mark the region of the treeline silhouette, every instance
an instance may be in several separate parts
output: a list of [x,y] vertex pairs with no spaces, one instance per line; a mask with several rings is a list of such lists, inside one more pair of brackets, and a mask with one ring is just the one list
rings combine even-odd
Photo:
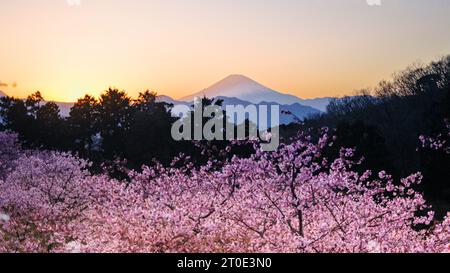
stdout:
[[3,129],[17,132],[23,142],[27,147],[70,151],[77,153],[82,157],[88,158],[98,163],[112,161],[118,159],[127,159],[127,166],[139,168],[141,164],[149,162],[156,158],[161,161],[166,162],[172,159],[184,147],[179,147],[183,143],[175,143],[170,136],[171,126],[175,119],[170,112],[171,106],[165,103],[156,101],[157,97],[156,93],[147,91],[139,94],[137,100],[132,100],[125,92],[110,88],[97,99],[88,95],[78,100],[71,109],[69,117],[65,118],[60,116],[58,106],[52,102],[45,103],[39,91],[33,94],[25,100],[9,97],[2,98],[0,102],[0,113],[3,120],[2,125]]
[[[39,91],[29,96],[25,100],[12,97],[4,97],[0,99],[0,129],[13,131],[19,134],[20,139],[27,148],[67,151],[73,152],[84,158],[90,159],[94,164],[93,168],[99,171],[106,169],[114,176],[120,177],[125,174],[120,172],[119,168],[140,169],[143,164],[150,165],[157,161],[165,165],[170,164],[174,157],[183,154],[200,166],[213,156],[219,159],[230,156],[222,152],[229,143],[219,140],[200,144],[189,141],[174,141],[171,135],[172,124],[179,118],[174,117],[171,112],[173,105],[157,101],[158,95],[154,92],[146,91],[139,94],[138,98],[134,100],[129,97],[126,92],[117,89],[109,88],[97,99],[89,95],[79,99],[71,109],[68,117],[62,117],[56,103],[46,102]],[[248,144],[233,148],[232,154],[238,154],[242,156],[251,154],[253,150]],[[223,101],[215,99],[202,98],[203,109],[210,105],[222,106]],[[210,118],[203,118],[203,124],[213,118],[221,119],[227,114],[223,111]],[[203,125],[192,122],[191,136],[194,140],[194,128]],[[224,118],[224,129],[230,121]],[[192,111],[188,116],[193,119]],[[246,128],[250,126],[247,121]],[[223,136],[227,135],[224,130]]]

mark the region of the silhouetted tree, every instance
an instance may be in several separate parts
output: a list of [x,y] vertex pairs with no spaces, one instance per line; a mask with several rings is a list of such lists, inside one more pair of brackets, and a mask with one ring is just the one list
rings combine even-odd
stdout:
[[49,102],[45,104],[36,108],[36,116],[34,122],[35,126],[34,127],[35,132],[33,133],[33,137],[32,141],[37,145],[41,145],[48,149],[62,149],[66,148],[66,144],[67,138],[65,124],[59,113],[60,111],[58,105],[52,102]]
[[41,106],[42,102],[43,104],[44,99],[41,94],[40,91],[36,91],[36,92],[28,96],[25,102],[28,112],[28,113],[34,117],[36,117],[37,113],[37,112]]
[[0,114],[2,122],[2,130],[10,130],[18,133],[21,139],[26,145],[33,136],[33,117],[29,116],[27,108],[24,101],[16,98],[10,97],[2,97],[0,100]]
[[130,127],[131,107],[131,98],[123,91],[116,89],[109,88],[107,91],[100,96],[98,118],[97,122],[98,122],[97,126],[101,135],[103,152],[106,158],[112,159],[116,157],[123,157],[125,153],[126,134]]
[[90,156],[93,150],[94,138],[97,133],[99,133],[99,128],[97,128],[99,115],[99,104],[97,100],[92,96],[86,95],[85,97],[78,99],[78,100],[71,109],[70,114],[68,121],[70,130],[70,134],[73,142],[73,148],[81,154],[81,155]]
[[165,103],[156,101],[158,95],[153,92],[148,91],[140,93],[138,99],[134,101],[132,108],[131,120],[129,130],[127,131],[125,156],[132,167],[139,168],[144,164],[150,164],[154,160],[158,160],[164,163],[169,163],[173,157],[177,155],[176,147],[177,143],[171,138],[171,125],[175,120],[171,114],[171,106]]

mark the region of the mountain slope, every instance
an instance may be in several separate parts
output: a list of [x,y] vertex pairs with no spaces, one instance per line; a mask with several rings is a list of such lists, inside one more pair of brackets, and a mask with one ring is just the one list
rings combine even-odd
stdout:
[[308,99],[300,99],[300,103],[303,105],[312,107],[319,110],[323,112],[327,112],[327,108],[330,103],[334,98],[328,97],[324,98]]
[[0,90],[0,97],[4,97],[7,96],[5,92],[4,94],[4,92]]
[[63,117],[69,117],[71,108],[74,106],[74,103],[66,102],[53,102],[59,107],[60,111],[60,115]]
[[223,96],[224,97],[234,97],[255,104],[263,102],[272,102],[283,105],[291,105],[297,103],[307,106],[313,107],[321,111],[325,111],[330,99],[328,98],[307,100],[303,100],[293,95],[285,94],[276,91],[264,86],[253,80],[243,75],[231,75],[226,78],[211,86],[195,94],[182,98],[181,101],[193,101],[195,97],[201,97],[205,96],[210,98]]
[[183,105],[190,106],[194,103],[192,102],[180,101],[176,100],[171,97],[165,95],[161,95],[156,98],[157,103],[158,102],[164,102],[169,104],[178,105]]
[[[295,122],[299,119],[302,120],[307,117],[321,113],[320,111],[312,107],[302,105],[298,103],[293,104],[289,105],[284,105],[273,102],[252,103],[238,98],[232,97],[217,96],[216,99],[223,101],[222,105],[224,110],[228,106],[238,106],[238,105],[246,107],[250,105],[255,105],[258,111],[259,111],[259,106],[264,105],[271,106],[278,105],[280,110],[280,124],[289,124]],[[171,98],[167,96],[159,96],[157,101],[163,102],[170,103],[174,105],[180,105],[189,106],[193,105],[194,101],[178,101]],[[240,124],[245,120],[236,120],[236,124]],[[250,118],[251,122],[257,123],[257,120]],[[260,112],[257,111],[258,117]],[[270,106],[268,109],[270,110]]]
[[[310,116],[315,115],[320,113],[320,111],[314,108],[297,103],[289,105],[287,104],[281,104],[273,102],[263,102],[255,104],[235,98],[221,97],[217,98],[223,100],[223,106],[225,107],[228,105],[232,106],[239,105],[247,106],[250,105],[255,105],[259,109],[258,107],[264,105],[271,106],[278,105],[280,110],[280,124],[289,124],[296,121],[296,119],[302,120]],[[252,120],[252,122],[257,122],[256,120]]]

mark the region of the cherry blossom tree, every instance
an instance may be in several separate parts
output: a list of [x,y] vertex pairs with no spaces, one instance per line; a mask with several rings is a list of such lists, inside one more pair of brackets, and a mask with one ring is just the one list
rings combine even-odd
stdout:
[[441,222],[436,222],[432,211],[420,193],[413,190],[422,180],[420,172],[396,182],[388,173],[356,172],[352,168],[361,161],[354,156],[354,150],[342,148],[338,158],[326,158],[326,150],[335,140],[325,128],[317,141],[306,135],[300,135],[296,141],[283,145],[275,152],[262,152],[258,143],[254,144],[257,152],[249,158],[234,157],[220,162],[213,160],[201,167],[194,167],[190,159],[181,155],[174,159],[172,166],[166,167],[159,164],[128,173],[131,181],[119,181],[104,175],[90,175],[87,170],[89,163],[69,154],[50,152],[25,152],[14,161],[15,167],[0,183],[0,252],[243,252],[432,252],[448,252],[450,248],[450,214]]
[[7,220],[0,228],[1,237],[0,249],[16,252],[48,252],[60,250],[71,236],[70,224],[81,216],[82,212],[88,205],[89,187],[88,173],[85,168],[89,165],[86,161],[79,159],[68,154],[52,152],[32,152],[21,155],[15,162],[16,167],[0,184],[0,210]]

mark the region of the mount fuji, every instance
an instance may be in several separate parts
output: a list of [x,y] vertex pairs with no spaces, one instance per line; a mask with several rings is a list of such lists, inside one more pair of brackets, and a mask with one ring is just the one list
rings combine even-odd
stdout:
[[206,97],[211,98],[222,97],[235,98],[255,104],[259,104],[263,102],[276,103],[282,105],[289,105],[298,104],[315,108],[323,112],[325,112],[328,105],[332,98],[324,98],[305,100],[292,95],[280,93],[265,86],[243,75],[230,75],[224,79],[201,91],[192,95],[181,98],[181,101],[192,101],[197,97]]

